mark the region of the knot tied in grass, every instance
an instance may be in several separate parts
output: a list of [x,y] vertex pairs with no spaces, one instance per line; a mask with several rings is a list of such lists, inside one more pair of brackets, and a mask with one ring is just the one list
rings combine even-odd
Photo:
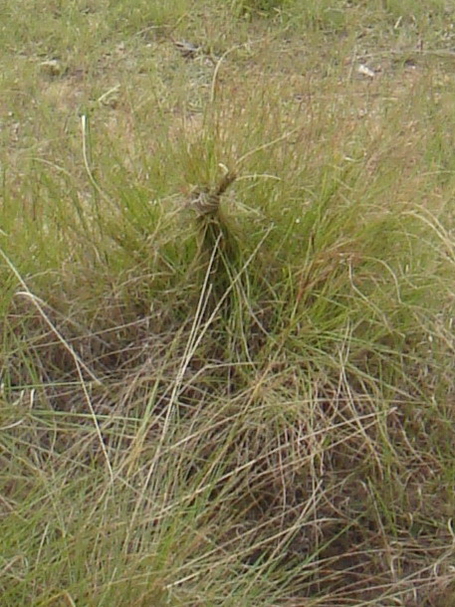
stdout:
[[213,216],[218,214],[220,205],[221,198],[228,188],[236,179],[236,174],[226,169],[224,175],[218,184],[212,187],[204,186],[197,186],[192,189],[189,200],[188,205],[190,208],[194,209],[199,217],[208,216]]
[[221,200],[223,195],[238,176],[221,164],[223,174],[218,182],[212,185],[206,185],[193,187],[188,196],[186,206],[196,212],[196,227],[199,243],[197,259],[201,260],[204,271],[203,283],[207,286],[210,294],[205,307],[209,317],[216,308],[226,315],[231,308],[234,287],[241,265],[241,250],[237,237],[231,228],[229,220],[221,211]]

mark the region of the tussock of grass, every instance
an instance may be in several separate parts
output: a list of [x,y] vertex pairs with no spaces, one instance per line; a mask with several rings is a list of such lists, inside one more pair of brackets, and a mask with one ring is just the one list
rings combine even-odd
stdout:
[[[445,607],[453,603],[454,420],[453,409],[453,277],[451,137],[445,126],[452,113],[452,87],[440,46],[447,38],[442,3],[428,2],[401,19],[398,3],[350,6],[341,2],[299,12],[297,3],[204,3],[204,18],[182,1],[169,8],[142,2],[123,30],[124,5],[57,8],[29,32],[24,16],[35,4],[23,1],[23,14],[8,4],[8,24],[18,26],[3,43],[10,59],[2,73],[10,99],[1,102],[6,118],[1,142],[6,155],[0,211],[1,348],[0,433],[0,588],[4,605],[350,606],[389,605]],[[180,54],[175,41],[191,36],[200,47],[190,59]],[[53,55],[67,66],[53,75],[38,66]],[[357,64],[377,59],[375,77],[358,75]],[[417,29],[428,47],[426,55],[413,47]],[[84,40],[83,62],[68,49]],[[37,103],[24,101],[32,89]]]

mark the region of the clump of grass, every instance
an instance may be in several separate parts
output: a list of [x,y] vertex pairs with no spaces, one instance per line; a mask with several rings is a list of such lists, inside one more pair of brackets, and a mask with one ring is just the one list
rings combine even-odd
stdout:
[[[0,475],[2,560],[0,585],[4,604],[167,605],[365,605],[372,604],[447,605],[453,598],[453,431],[452,310],[453,306],[452,181],[443,152],[451,146],[443,125],[451,102],[430,86],[442,68],[438,63],[400,80],[361,80],[338,58],[348,45],[342,36],[325,56],[331,69],[305,76],[286,59],[301,46],[290,29],[271,37],[268,24],[262,41],[228,40],[232,53],[208,62],[183,59],[166,39],[152,40],[161,63],[156,66],[153,94],[145,84],[151,76],[115,65],[125,92],[115,107],[92,103],[91,124],[60,109],[54,115],[68,118],[64,146],[56,135],[61,131],[37,102],[33,124],[21,127],[38,142],[37,123],[47,144],[40,148],[14,150],[3,188],[0,271],[5,289],[1,307]],[[195,15],[191,28],[202,36],[205,25]],[[109,72],[95,90],[113,88]],[[326,33],[312,31],[319,53]],[[314,55],[305,59],[309,73],[317,63]],[[165,82],[179,83],[177,92],[166,90]]]

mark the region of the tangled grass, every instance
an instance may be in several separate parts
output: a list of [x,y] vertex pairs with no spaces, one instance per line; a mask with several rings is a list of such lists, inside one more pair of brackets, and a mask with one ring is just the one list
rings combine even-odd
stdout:
[[[330,18],[299,20],[291,2],[271,19],[234,17],[236,7],[205,3],[210,19],[191,13],[182,1],[167,12],[150,2],[120,33],[121,4],[108,15],[100,2],[87,13],[74,12],[91,64],[79,68],[77,56],[63,56],[69,31],[61,14],[54,15],[55,35],[42,43],[59,49],[68,69],[51,75],[40,73],[36,31],[27,34],[11,4],[8,18],[19,27],[8,51],[19,59],[5,66],[4,78],[17,126],[7,123],[4,146],[9,162],[4,174],[0,218],[1,335],[0,450],[0,586],[4,605],[135,605],[337,607],[385,606],[445,607],[453,603],[454,540],[453,274],[451,134],[444,127],[452,112],[452,86],[440,46],[449,34],[432,37],[443,7],[434,2],[398,22],[397,7],[349,7],[339,27]],[[173,44],[179,36],[205,38],[194,58],[181,57]],[[379,55],[383,63],[372,76],[356,75],[356,65]],[[410,61],[417,28],[431,51]],[[24,107],[23,93],[34,85],[37,104]],[[362,29],[370,46],[361,49],[356,27]],[[105,30],[105,41],[94,35],[95,25]],[[380,37],[392,16],[394,29]],[[302,54],[302,31],[309,37]]]

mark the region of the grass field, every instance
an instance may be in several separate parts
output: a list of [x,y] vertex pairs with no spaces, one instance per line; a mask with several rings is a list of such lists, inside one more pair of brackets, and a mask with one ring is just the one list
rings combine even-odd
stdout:
[[2,607],[398,607],[455,607],[455,376],[454,355],[455,215],[455,7],[441,0],[318,0],[173,0],[3,0],[0,10],[0,336],[0,594]]

